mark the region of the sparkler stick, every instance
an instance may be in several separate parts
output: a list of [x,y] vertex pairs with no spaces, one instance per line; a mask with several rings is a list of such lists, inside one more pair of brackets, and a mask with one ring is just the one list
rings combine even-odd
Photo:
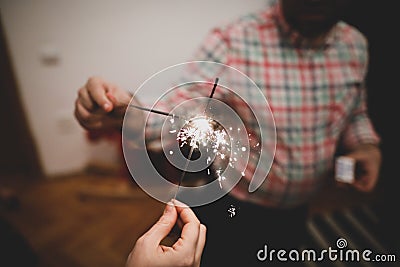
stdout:
[[207,105],[204,111],[204,115],[207,112],[208,108],[212,98],[213,98],[215,92],[219,79],[218,77],[217,77],[214,83],[214,85],[208,100]]
[[[169,116],[174,118],[178,118],[180,117],[176,115],[171,113],[166,112],[153,109],[147,108],[132,104],[129,104],[128,107],[132,107],[140,110],[147,111],[153,113],[159,114],[160,115]],[[114,104],[119,105],[125,105],[121,102],[116,100],[116,99],[111,93],[107,93],[107,96]]]
[[[178,193],[182,183],[183,179],[185,175],[193,153],[196,146],[192,145],[188,157],[186,161],[185,168],[184,168],[179,181],[178,187],[175,193],[174,199],[176,199],[176,197]],[[216,79],[207,103],[207,105],[203,113],[206,114],[207,111],[212,98],[215,92],[219,80],[218,76]]]
[[128,106],[131,107],[141,110],[146,111],[153,113],[155,113],[161,115],[168,116],[176,118],[178,118],[180,117],[174,114],[168,113],[166,112],[153,109],[146,108],[131,104]]
[[188,166],[190,162],[190,160],[194,151],[194,146],[192,146],[189,153],[188,158],[186,161],[185,166],[182,173],[180,178],[179,181],[178,187],[175,193],[174,198],[175,200],[176,198],[178,193],[181,186],[181,184],[186,173]]
[[[137,109],[154,113],[166,116],[170,116],[175,118],[179,118],[179,116],[166,112],[153,109],[151,109],[139,106],[132,104],[130,104],[129,107],[132,107]],[[215,92],[216,88],[218,84],[219,78],[217,77],[214,83],[211,93],[209,97],[209,100],[206,107],[204,111],[205,114],[209,106],[211,99],[212,99]]]

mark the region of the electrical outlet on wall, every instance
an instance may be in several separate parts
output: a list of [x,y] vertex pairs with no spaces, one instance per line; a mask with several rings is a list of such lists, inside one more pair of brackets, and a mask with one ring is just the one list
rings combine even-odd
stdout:
[[59,134],[66,135],[74,133],[77,131],[79,125],[73,115],[73,112],[69,111],[64,111],[57,114],[55,119],[55,123],[56,129]]
[[61,60],[61,55],[59,49],[53,44],[43,44],[40,49],[39,54],[41,63],[45,66],[58,66]]

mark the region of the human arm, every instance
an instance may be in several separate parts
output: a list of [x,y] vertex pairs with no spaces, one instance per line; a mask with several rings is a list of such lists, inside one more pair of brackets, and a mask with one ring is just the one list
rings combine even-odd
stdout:
[[345,151],[345,155],[354,159],[356,164],[355,173],[355,180],[352,184],[355,188],[363,192],[369,192],[374,189],[378,181],[382,159],[382,155],[380,149],[380,138],[373,126],[372,122],[368,116],[366,98],[366,88],[362,85],[359,89],[359,96],[356,101],[353,111],[343,135],[342,139]]
[[[202,253],[206,239],[206,227],[200,223],[196,216],[191,209],[179,201],[174,200],[167,204],[163,214],[154,226],[138,239],[133,249],[129,255],[126,263],[126,267],[174,267],[178,266],[191,267],[199,267]],[[162,240],[166,237],[179,218],[183,224],[180,238],[170,247],[160,244]]]

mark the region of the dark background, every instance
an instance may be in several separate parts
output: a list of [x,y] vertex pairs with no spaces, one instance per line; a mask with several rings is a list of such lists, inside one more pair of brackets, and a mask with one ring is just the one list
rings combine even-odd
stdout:
[[400,103],[397,97],[399,73],[397,64],[399,59],[399,43],[397,40],[399,20],[399,15],[395,6],[395,1],[371,1],[353,0],[349,12],[345,15],[344,20],[356,27],[367,37],[369,44],[370,59],[367,80],[369,113],[376,129],[382,138],[382,142],[381,146],[383,154],[382,171],[378,186],[384,192],[381,203],[382,212],[386,217],[387,225],[393,229],[393,234],[400,238],[399,231],[396,229],[399,224],[399,218],[395,214],[398,209],[398,203],[400,203],[400,193],[397,188],[400,184],[400,178],[397,172],[398,158],[398,132],[397,128]]

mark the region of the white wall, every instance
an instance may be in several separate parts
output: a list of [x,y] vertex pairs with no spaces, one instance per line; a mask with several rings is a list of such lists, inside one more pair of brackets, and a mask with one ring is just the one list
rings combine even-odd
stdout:
[[[204,0],[200,1],[188,0],[77,0],[65,1],[43,0],[0,0],[0,11],[20,92],[31,130],[34,136],[45,173],[50,176],[82,169],[94,155],[104,154],[104,160],[113,160],[116,154],[103,145],[101,149],[103,153],[99,153],[99,149],[86,141],[83,131],[73,118],[73,106],[78,88],[83,85],[89,76],[99,75],[127,89],[135,90],[149,76],[168,66],[186,61],[211,27],[241,15],[264,7],[269,0]],[[46,58],[55,62],[46,65]]]

